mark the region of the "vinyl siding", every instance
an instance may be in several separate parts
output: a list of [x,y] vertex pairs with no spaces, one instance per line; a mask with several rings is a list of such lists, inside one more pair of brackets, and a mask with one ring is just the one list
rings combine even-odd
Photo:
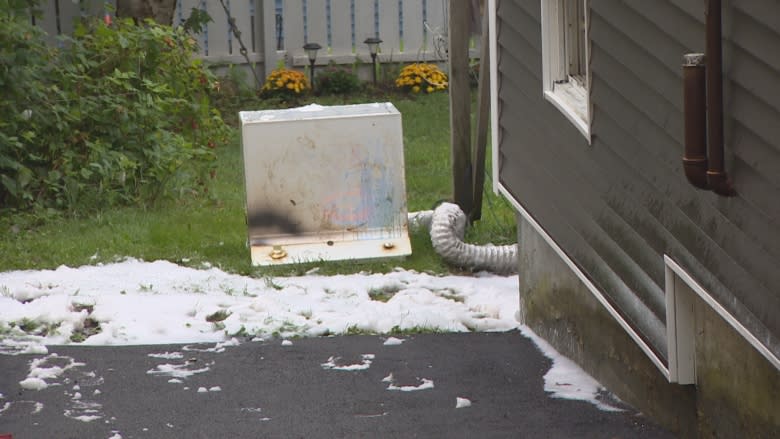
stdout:
[[780,269],[780,150],[780,50],[780,3],[755,0],[724,2],[724,103],[727,170],[734,181],[739,196],[727,199],[692,187],[686,182],[681,165],[683,129],[681,60],[684,53],[704,50],[704,10],[701,0],[641,1],[591,0],[590,20],[592,135],[591,147],[569,121],[542,96],[540,0],[499,0],[497,10],[499,90],[499,181],[612,300],[659,352],[665,357],[664,254],[670,255],[776,354],[780,354]]

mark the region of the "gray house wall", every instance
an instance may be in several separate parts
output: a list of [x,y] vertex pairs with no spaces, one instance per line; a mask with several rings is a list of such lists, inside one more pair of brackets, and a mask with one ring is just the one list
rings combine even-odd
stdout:
[[[727,198],[689,186],[683,173],[682,54],[704,51],[704,3],[700,0],[590,0],[589,22],[591,89],[591,144],[558,109],[544,99],[542,80],[541,6],[539,0],[497,0],[496,16],[498,92],[499,183],[599,289],[662,361],[668,361],[664,254],[676,262],[777,358],[780,354],[780,173],[780,3],[767,0],[731,0],[723,4],[726,166],[739,195]],[[567,318],[567,311],[540,294],[556,282],[529,273],[520,275],[523,311],[528,322],[544,332]],[[705,341],[697,340],[697,362],[708,352],[707,364],[697,363],[697,385],[711,396],[716,384],[703,382],[706,368],[718,361]],[[558,345],[586,361],[587,340],[566,344],[561,336]],[[524,270],[544,270],[529,260],[534,247],[525,248],[520,241]],[[780,377],[773,367],[757,366],[776,391]],[[780,415],[763,414],[763,425],[780,429]],[[699,310],[696,317],[703,320],[708,313]],[[699,412],[707,409],[700,400]]]

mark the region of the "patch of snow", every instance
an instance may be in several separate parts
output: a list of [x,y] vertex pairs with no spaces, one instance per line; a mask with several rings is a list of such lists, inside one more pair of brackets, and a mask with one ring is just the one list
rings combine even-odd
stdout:
[[544,391],[551,393],[552,397],[557,398],[590,402],[600,409],[606,411],[622,411],[622,409],[608,404],[598,399],[598,395],[606,390],[601,384],[571,360],[557,352],[548,342],[537,335],[530,328],[523,326],[520,333],[532,340],[543,354],[553,362],[552,368],[544,375]]
[[394,337],[389,337],[384,341],[383,345],[388,346],[393,346],[402,344],[405,340]]
[[361,362],[357,364],[343,365],[337,365],[337,361],[341,358],[330,356],[327,362],[321,364],[322,368],[327,370],[350,371],[366,370],[370,367],[375,356],[374,354],[363,354]]
[[202,386],[197,389],[197,393],[219,392],[222,390],[220,386],[213,386],[209,388],[203,387]]
[[185,351],[206,352],[220,353],[224,352],[226,347],[234,346],[238,346],[240,343],[236,338],[232,338],[223,342],[217,342],[213,347],[207,348],[202,348],[190,346],[188,345],[181,348]]
[[209,352],[215,352],[219,353],[224,352],[226,347],[237,346],[241,343],[235,338],[231,338],[231,339],[224,342],[219,342],[213,347],[215,348],[210,348],[205,351]]
[[64,414],[66,417],[86,423],[101,419],[103,417],[100,415],[85,415],[71,416],[69,411],[67,409]]
[[356,414],[355,417],[362,418],[369,418],[382,417],[387,415],[389,413],[387,412],[382,412],[384,413],[372,414]]
[[118,431],[112,431],[112,436],[111,436],[107,439],[123,439],[123,438],[119,433]]
[[21,351],[21,354],[44,355],[48,354],[48,350],[46,346],[42,344],[29,344],[26,348]]
[[158,365],[153,369],[148,370],[146,374],[169,376],[175,378],[187,378],[193,375],[209,371],[210,367],[207,366],[199,369],[188,369],[189,363],[185,363],[181,364],[164,364]]
[[394,379],[393,375],[391,372],[390,374],[383,378],[381,381],[382,382],[392,383]]
[[95,402],[80,400],[78,400],[71,400],[70,404],[70,408],[64,411],[64,415],[69,418],[85,422],[91,422],[95,420],[103,418],[103,414],[101,413],[102,405]]
[[163,359],[171,360],[172,359],[181,359],[183,358],[183,354],[179,352],[167,352],[167,351],[163,353],[152,353],[148,354],[149,357]]
[[22,406],[28,405],[33,406],[29,414],[34,415],[39,413],[44,409],[44,404],[40,402],[31,401],[27,400],[18,401],[6,402],[0,406],[0,414],[1,414],[11,408],[13,404],[17,405],[24,405]]
[[428,379],[422,378],[420,384],[416,386],[397,386],[391,381],[386,390],[409,392],[429,389],[433,389],[434,385],[433,381]]
[[82,394],[80,392],[76,392],[72,397],[73,400],[78,400],[82,398]]
[[[75,362],[71,357],[61,357],[55,353],[44,357],[35,359],[30,362],[30,371],[27,378],[38,378],[45,381],[46,379],[52,380],[57,378],[63,374],[67,370],[78,366],[82,366],[85,364]],[[67,364],[61,366],[54,364],[49,366],[49,363],[56,363],[60,359],[67,361]]]
[[98,395],[102,393],[100,390],[101,389],[95,389],[93,393],[93,395]]
[[25,389],[30,390],[42,390],[48,387],[48,385],[43,379],[37,378],[27,378],[19,382],[20,386]]
[[[41,342],[42,337],[29,335],[16,328],[11,328],[8,324],[8,322],[4,322],[0,315],[0,329],[7,332],[14,338],[8,337],[0,340],[0,354],[11,355],[20,355],[24,354],[39,355],[44,355],[48,354],[48,349]],[[2,302],[4,302],[0,296],[0,309],[3,309]]]
[[[394,329],[426,328],[455,332],[512,330],[520,327],[513,315],[518,309],[517,292],[519,278],[482,274],[475,276],[436,276],[402,269],[384,274],[359,274],[324,276],[313,273],[298,277],[275,277],[272,286],[265,279],[229,274],[213,267],[200,269],[178,265],[167,261],[146,262],[134,259],[127,259],[120,262],[76,268],[61,266],[54,270],[0,272],[0,283],[8,292],[0,297],[0,328],[10,328],[10,323],[26,319],[58,329],[40,337],[10,330],[0,342],[0,352],[15,353],[29,347],[29,353],[44,353],[45,345],[74,344],[69,338],[83,327],[86,317],[100,322],[100,332],[77,344],[94,345],[129,345],[195,343],[216,343],[212,351],[217,352],[236,343],[231,335],[240,333],[259,338],[277,336],[285,340],[294,337],[345,333],[351,328],[366,332],[387,333]],[[385,288],[397,291],[387,302],[373,301],[369,293]],[[220,310],[228,316],[219,326],[207,321],[207,317]],[[89,310],[73,304],[89,304]],[[24,304],[16,298],[32,299]]]
[[292,346],[293,344],[293,342],[289,340],[284,340],[281,342],[281,346]]
[[470,400],[466,398],[458,397],[456,397],[456,409],[470,407],[472,404]]

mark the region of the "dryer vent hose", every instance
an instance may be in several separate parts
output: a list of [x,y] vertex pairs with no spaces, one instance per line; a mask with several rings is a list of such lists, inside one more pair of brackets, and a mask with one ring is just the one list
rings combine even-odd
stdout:
[[467,221],[466,216],[457,204],[443,203],[433,211],[409,213],[409,224],[411,228],[429,227],[432,243],[435,250],[446,262],[452,265],[476,271],[484,270],[501,274],[517,273],[518,269],[517,250],[517,244],[497,246],[493,245],[476,245],[463,242]]

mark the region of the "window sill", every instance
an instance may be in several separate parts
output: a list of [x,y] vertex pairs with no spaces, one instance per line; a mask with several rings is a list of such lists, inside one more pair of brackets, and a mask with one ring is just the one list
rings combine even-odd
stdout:
[[585,88],[569,83],[562,83],[558,84],[554,84],[554,90],[546,90],[544,93],[545,99],[552,103],[583,135],[587,140],[589,145],[591,141],[590,125],[588,115],[588,93]]

